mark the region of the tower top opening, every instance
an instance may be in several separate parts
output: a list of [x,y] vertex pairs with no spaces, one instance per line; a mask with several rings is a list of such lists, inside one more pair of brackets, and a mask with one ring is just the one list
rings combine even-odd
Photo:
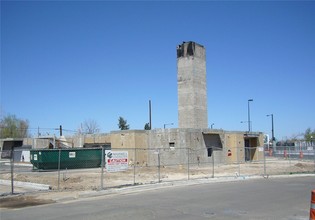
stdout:
[[200,57],[205,55],[204,50],[204,46],[195,42],[191,41],[187,42],[184,42],[181,44],[177,46],[177,58],[184,57],[192,56],[196,56]]

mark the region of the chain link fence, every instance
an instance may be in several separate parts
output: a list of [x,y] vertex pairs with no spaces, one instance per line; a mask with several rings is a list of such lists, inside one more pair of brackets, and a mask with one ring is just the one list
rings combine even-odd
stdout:
[[228,177],[243,178],[250,176],[262,176],[304,173],[315,174],[315,154],[313,148],[300,149],[292,147],[278,147],[273,152],[272,148],[262,147],[238,148],[234,147],[222,149],[211,149],[177,148],[173,147],[165,148],[143,149],[139,148],[129,149],[120,148],[111,150],[103,148],[79,149],[69,149],[25,150],[1,151],[1,157],[0,180],[1,194],[9,194],[42,190],[62,191],[67,190],[98,190],[124,186],[188,180],[210,178],[224,178]]

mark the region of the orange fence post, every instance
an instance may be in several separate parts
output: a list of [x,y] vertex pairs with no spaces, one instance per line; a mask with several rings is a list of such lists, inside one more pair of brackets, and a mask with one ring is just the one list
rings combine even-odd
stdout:
[[288,151],[284,150],[284,158],[287,158],[287,152]]
[[311,198],[310,213],[310,220],[315,220],[315,190],[312,190],[311,194]]
[[269,156],[272,156],[273,152],[273,150],[271,149],[269,149]]
[[300,159],[303,159],[303,153],[304,152],[300,151]]

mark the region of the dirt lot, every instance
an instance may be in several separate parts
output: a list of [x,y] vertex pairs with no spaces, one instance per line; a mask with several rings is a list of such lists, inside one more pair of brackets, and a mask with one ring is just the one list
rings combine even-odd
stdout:
[[[127,171],[111,173],[106,172],[106,170],[102,176],[100,168],[71,170],[54,171],[45,172],[41,171],[33,171],[30,167],[28,172],[21,172],[17,169],[15,169],[14,176],[14,181],[29,182],[50,185],[52,190],[96,190],[100,189],[103,181],[103,187],[115,187],[124,185],[143,184],[153,183],[161,181],[170,181],[203,178],[235,176],[268,175],[286,174],[297,173],[315,173],[315,161],[298,161],[294,160],[290,161],[282,159],[271,159],[266,161],[266,166],[263,162],[253,162],[238,164],[224,164],[212,166],[212,164],[198,164],[188,166],[187,164],[181,165],[154,167],[130,167]],[[9,180],[11,179],[11,172],[0,173],[0,179]]]
[[[186,165],[181,165],[154,167],[130,167],[127,171],[112,173],[104,172],[102,176],[100,168],[90,169],[68,170],[44,172],[34,171],[31,168],[27,171],[20,172],[16,168],[14,174],[14,181],[37,183],[49,185],[51,188],[51,192],[40,192],[33,195],[29,194],[35,189],[24,189],[22,194],[12,196],[6,196],[2,195],[0,198],[0,208],[17,208],[21,207],[46,204],[54,202],[50,193],[54,191],[54,199],[59,194],[63,197],[68,195],[75,198],[77,192],[88,190],[99,190],[103,188],[119,187],[131,185],[135,185],[182,180],[207,178],[216,177],[232,177],[262,175],[275,175],[299,173],[315,173],[315,161],[298,161],[294,160],[290,161],[282,159],[271,158],[267,160],[264,166],[264,161],[238,164],[224,164],[212,166],[212,164]],[[11,180],[11,173],[1,172],[0,179],[7,180]],[[10,187],[7,187],[8,191],[7,195],[10,193]]]

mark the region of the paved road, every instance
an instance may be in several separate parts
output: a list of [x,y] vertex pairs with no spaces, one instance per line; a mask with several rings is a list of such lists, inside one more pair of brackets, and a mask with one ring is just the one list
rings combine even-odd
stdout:
[[279,178],[248,180],[235,182],[215,183],[196,185],[162,188],[141,192],[127,193],[115,195],[109,195],[100,197],[74,201],[13,210],[1,210],[1,220],[18,219],[30,220],[39,219],[45,219],[49,220],[56,219],[78,220],[89,219],[113,219],[117,220],[162,219],[178,219],[182,220],[189,219],[270,219],[308,219],[309,214],[311,190],[315,188],[315,177],[292,177],[288,178]]

